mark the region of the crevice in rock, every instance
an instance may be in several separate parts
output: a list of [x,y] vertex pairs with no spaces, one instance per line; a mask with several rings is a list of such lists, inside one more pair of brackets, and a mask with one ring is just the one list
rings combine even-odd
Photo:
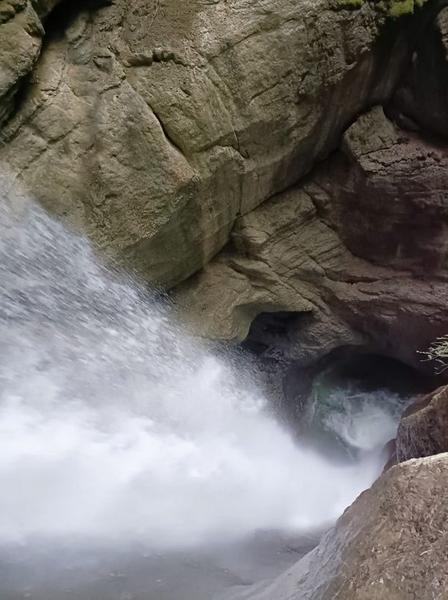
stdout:
[[43,21],[44,31],[41,52],[35,63],[33,68],[20,82],[14,92],[14,98],[6,120],[3,120],[3,127],[14,118],[20,110],[33,85],[33,79],[36,68],[46,51],[48,44],[55,40],[63,37],[67,28],[83,10],[87,10],[92,11],[111,4],[113,0],[64,0],[56,5]]
[[[343,135],[361,116],[367,113],[376,105],[390,107],[399,87],[402,83],[416,50],[420,43],[424,43],[425,37],[429,28],[432,27],[437,16],[444,7],[448,5],[448,0],[435,0],[432,4],[419,10],[419,19],[412,15],[407,15],[398,19],[387,19],[384,24],[376,43],[375,52],[376,56],[375,65],[375,75],[371,77],[371,84],[366,94],[369,101],[361,104],[335,131],[332,137],[325,146],[326,150],[319,155],[306,173],[292,185],[298,185],[308,178],[310,172],[326,161],[331,155],[340,149]],[[337,122],[339,117],[337,113],[343,101],[337,95],[339,91],[337,87],[328,98],[329,113],[335,112],[331,120]],[[391,74],[386,75],[392,55],[397,62],[401,61],[404,69],[390,82]],[[353,75],[352,71],[347,72],[345,84],[341,85],[341,90],[350,89]]]
[[298,326],[299,322],[308,316],[306,313],[298,313],[286,311],[279,311],[277,312],[262,312],[252,322],[249,333],[242,345],[242,348],[258,356],[262,354],[267,355],[270,350],[277,355],[281,351],[281,347],[287,347],[291,342],[290,333],[292,329]]
[[86,10],[91,11],[99,9],[112,3],[112,0],[65,0],[54,8],[45,21],[45,30],[46,34],[45,38],[44,45],[53,39],[63,36],[66,29],[70,25],[80,12]]
[[148,105],[157,120],[164,135],[168,143],[180,154],[186,159],[184,152],[170,134],[167,127],[159,115],[147,101]]
[[448,1],[433,3],[432,9],[424,24],[424,32],[419,38],[414,50],[408,62],[393,96],[385,109],[387,116],[403,129],[410,131],[416,131],[434,138],[435,142],[446,139],[448,135],[448,120],[446,82],[448,74],[447,52],[448,34]]

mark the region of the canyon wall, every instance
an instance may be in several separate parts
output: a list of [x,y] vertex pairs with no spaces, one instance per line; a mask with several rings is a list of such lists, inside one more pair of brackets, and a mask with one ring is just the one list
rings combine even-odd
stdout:
[[44,207],[90,238],[100,253],[133,268],[154,285],[170,290],[197,333],[221,340],[242,341],[257,317],[278,312],[296,314],[283,339],[278,336],[270,346],[298,364],[305,364],[340,346],[354,345],[419,365],[417,352],[446,330],[448,319],[446,296],[446,150],[442,139],[447,129],[445,74],[448,12],[443,2],[345,2],[334,0],[234,0],[230,2],[195,0],[181,7],[173,0],[31,2],[27,0],[2,0],[0,18],[0,162]]
[[229,2],[196,0],[180,5],[177,0],[89,1],[60,3],[2,0],[0,67],[0,162],[8,167],[46,208],[89,237],[102,252],[133,266],[150,282],[170,288],[197,272],[226,245],[236,220],[296,183],[339,145],[341,134],[361,112],[389,100],[430,15],[431,7],[414,19],[389,17],[402,2],[393,3],[290,0],[233,0]]
[[[29,0],[0,0],[0,165],[48,210],[74,229],[87,235],[101,255],[133,270],[152,285],[169,290],[185,320],[201,336],[234,343],[247,339],[260,355],[279,357],[287,369],[310,364],[337,348],[349,347],[396,358],[419,369],[429,368],[418,353],[448,329],[448,168],[448,9],[442,1],[381,0],[132,0],[66,2]],[[416,403],[403,418],[396,445],[397,460],[408,460],[388,471],[373,488],[361,496],[322,541],[319,547],[279,580],[264,588],[242,590],[240,598],[288,600],[445,598],[448,585],[445,487],[448,483],[446,445],[446,391],[441,391]]]

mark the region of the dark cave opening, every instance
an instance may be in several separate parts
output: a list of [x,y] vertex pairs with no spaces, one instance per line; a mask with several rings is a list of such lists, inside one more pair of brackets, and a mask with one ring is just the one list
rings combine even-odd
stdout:
[[[348,457],[356,459],[360,452],[371,451],[377,443],[383,443],[394,439],[400,418],[409,405],[417,399],[435,389],[439,383],[437,377],[428,376],[420,373],[413,368],[393,358],[367,352],[351,347],[341,347],[332,352],[310,368],[304,369],[292,364],[283,380],[284,399],[283,408],[285,420],[298,438],[323,452],[334,456],[335,460],[344,460]],[[385,440],[384,435],[390,439]]]
[[84,10],[97,10],[101,8],[112,4],[112,0],[64,0],[53,9],[44,22],[44,26],[46,34],[44,44],[50,40],[59,37],[63,37],[66,29],[71,24],[78,14]]
[[262,312],[252,321],[248,335],[241,345],[242,349],[251,353],[256,356],[264,355],[266,357],[271,356],[279,358],[282,350],[287,348],[292,342],[294,333],[304,321],[311,317],[306,313],[301,313],[290,311],[278,311],[276,312]]
[[[442,378],[422,372],[392,356],[385,355],[380,348],[363,346],[340,346],[328,352],[322,349],[316,353],[317,359],[313,361],[301,361],[300,356],[308,342],[300,333],[305,331],[313,316],[309,314],[286,311],[260,313],[253,321],[246,339],[241,345],[241,349],[255,365],[257,379],[269,400],[269,405],[286,428],[293,432],[293,436],[338,458],[356,457],[358,453],[357,443],[362,448],[362,439],[354,440],[353,436],[371,438],[374,433],[384,425],[385,430],[390,431],[390,440],[394,437],[401,414],[409,405],[423,394],[427,394],[443,383]],[[357,423],[362,419],[362,432]],[[344,431],[337,429],[344,422]]]

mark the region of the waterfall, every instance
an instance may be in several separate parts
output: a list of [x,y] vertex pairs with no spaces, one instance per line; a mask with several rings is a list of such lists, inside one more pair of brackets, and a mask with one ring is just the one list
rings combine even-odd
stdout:
[[159,548],[187,547],[218,539],[235,539],[259,530],[306,530],[332,522],[351,501],[376,478],[383,464],[380,452],[365,452],[357,461],[339,465],[314,450],[296,443],[273,417],[250,374],[236,368],[235,362],[215,353],[183,331],[170,306],[125,273],[102,266],[87,242],[51,218],[5,175],[0,182],[0,545],[37,539],[94,539],[113,542],[138,540]]

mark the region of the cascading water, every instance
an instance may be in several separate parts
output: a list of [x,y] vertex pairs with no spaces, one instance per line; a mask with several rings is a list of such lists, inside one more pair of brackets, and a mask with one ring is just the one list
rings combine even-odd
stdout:
[[52,220],[4,177],[0,184],[0,547],[28,547],[43,540],[47,543],[83,542],[119,545],[133,541],[163,552],[242,538],[257,531],[279,530],[299,532],[331,523],[361,490],[369,486],[382,468],[381,452],[365,452],[355,462],[336,464],[314,451],[296,444],[270,414],[250,378],[182,332],[169,309],[124,274],[100,267],[87,243]]

